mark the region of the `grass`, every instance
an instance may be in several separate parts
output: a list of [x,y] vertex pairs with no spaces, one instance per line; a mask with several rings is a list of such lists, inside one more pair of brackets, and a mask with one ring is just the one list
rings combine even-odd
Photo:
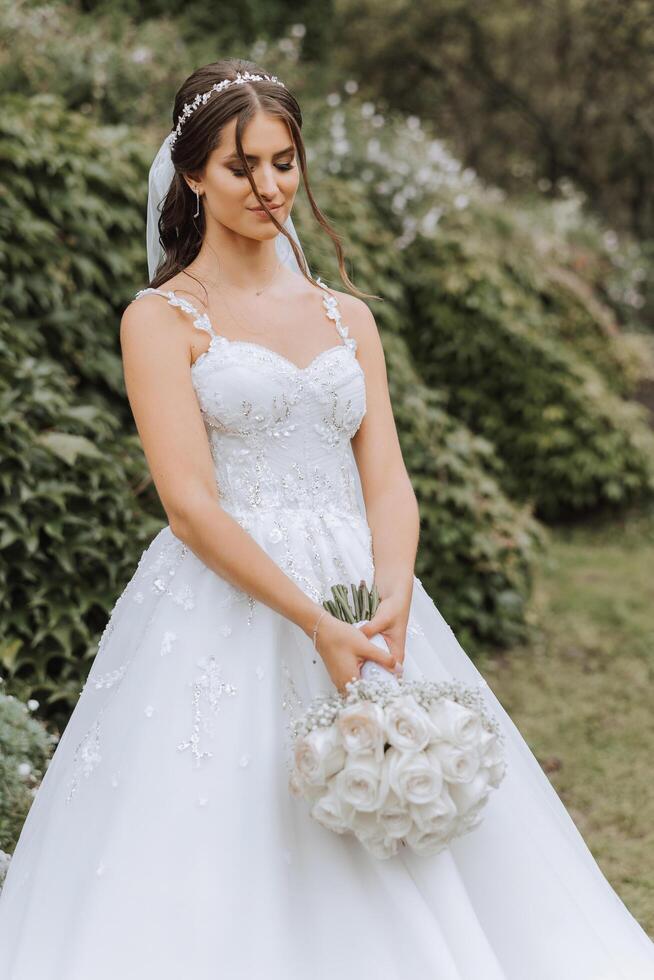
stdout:
[[654,755],[654,733],[652,699],[654,673],[654,512],[637,513],[609,525],[601,523],[552,530],[551,547],[537,570],[530,612],[534,635],[530,644],[498,655],[482,655],[477,664],[536,755],[608,880],[650,937],[654,938],[654,781],[651,761]]

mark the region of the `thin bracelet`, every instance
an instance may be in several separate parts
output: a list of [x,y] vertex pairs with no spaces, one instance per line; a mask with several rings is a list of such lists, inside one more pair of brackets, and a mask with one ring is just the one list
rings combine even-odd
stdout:
[[329,610],[324,609],[321,613],[313,629],[313,643],[314,649],[317,649],[316,644],[316,640],[318,627],[320,622],[323,617]]

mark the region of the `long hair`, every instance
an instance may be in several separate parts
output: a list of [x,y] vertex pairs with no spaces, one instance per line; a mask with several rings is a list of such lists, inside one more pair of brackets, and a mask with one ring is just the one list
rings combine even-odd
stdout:
[[[273,82],[259,81],[230,86],[194,110],[185,122],[172,148],[171,157],[175,171],[170,187],[162,204],[158,227],[164,257],[149,285],[156,288],[186,268],[198,254],[204,237],[206,223],[202,208],[198,218],[193,217],[197,201],[183,175],[201,173],[211,152],[220,145],[222,129],[233,117],[237,117],[235,136],[236,149],[249,182],[257,199],[274,224],[290,243],[302,273],[308,281],[317,286],[310,274],[296,243],[259,195],[242,144],[242,137],[248,123],[259,110],[278,117],[286,122],[292,138],[309,202],[316,219],[332,240],[336,251],[341,278],[350,291],[362,298],[373,298],[357,289],[346,274],[341,239],[322,213],[315,200],[308,179],[305,149],[301,134],[302,116],[300,106],[288,89]],[[173,126],[176,126],[185,104],[190,104],[197,95],[209,91],[213,85],[226,79],[235,80],[237,73],[270,74],[253,62],[244,59],[228,58],[198,68],[184,82],[176,94],[173,109]]]

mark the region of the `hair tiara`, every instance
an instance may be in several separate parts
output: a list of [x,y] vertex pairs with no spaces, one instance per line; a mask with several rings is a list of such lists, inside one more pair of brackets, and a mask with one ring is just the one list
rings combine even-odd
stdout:
[[184,105],[183,110],[178,119],[177,125],[171,132],[168,139],[169,146],[172,147],[180,133],[183,125],[190,116],[200,105],[204,105],[212,95],[223,91],[232,85],[258,81],[269,81],[285,87],[284,83],[273,75],[265,75],[253,74],[247,71],[243,72],[238,71],[234,79],[226,79],[213,85],[209,90],[204,93],[196,95],[192,102]]

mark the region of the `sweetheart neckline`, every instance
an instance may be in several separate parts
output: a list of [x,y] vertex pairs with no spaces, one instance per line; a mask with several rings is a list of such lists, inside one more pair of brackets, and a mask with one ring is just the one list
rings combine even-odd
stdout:
[[[216,333],[211,339],[208,349],[202,352],[191,365],[191,371],[213,350],[215,344],[219,342],[227,346],[231,346],[251,348],[262,351],[290,367],[296,373],[300,375],[306,373],[324,356],[335,350],[342,349],[352,353],[348,344],[343,343],[334,345],[321,351],[305,366],[301,367],[284,355],[266,346],[254,342],[237,339],[231,339]],[[354,355],[354,361],[359,369],[363,373],[360,363]]]

